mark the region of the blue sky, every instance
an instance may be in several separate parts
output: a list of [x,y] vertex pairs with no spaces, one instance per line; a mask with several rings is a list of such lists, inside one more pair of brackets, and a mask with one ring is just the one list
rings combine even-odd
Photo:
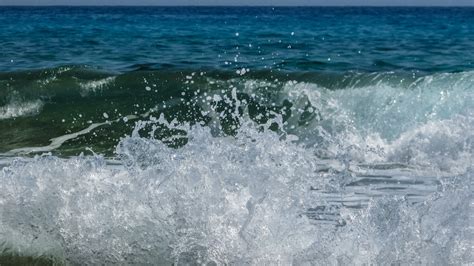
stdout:
[[397,5],[420,6],[454,6],[465,5],[474,6],[474,0],[0,0],[0,5],[271,5],[329,5],[371,5],[392,6]]

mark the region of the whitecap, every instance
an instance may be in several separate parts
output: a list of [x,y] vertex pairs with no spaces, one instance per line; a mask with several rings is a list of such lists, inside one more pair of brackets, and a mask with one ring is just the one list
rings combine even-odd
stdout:
[[40,100],[35,100],[33,101],[27,101],[23,102],[17,101],[13,101],[4,106],[0,106],[0,119],[8,119],[20,117],[33,116],[39,114],[44,105],[44,103]]
[[104,78],[102,79],[84,82],[80,82],[79,84],[81,89],[81,95],[84,96],[92,92],[94,93],[100,90],[101,90],[108,85],[114,82],[116,77],[115,76],[111,76],[111,77]]

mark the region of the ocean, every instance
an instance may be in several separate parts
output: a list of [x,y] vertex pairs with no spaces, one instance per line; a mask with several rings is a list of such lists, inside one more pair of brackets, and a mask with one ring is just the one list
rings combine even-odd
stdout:
[[474,196],[474,8],[380,7],[0,7],[0,265],[430,265],[468,265],[474,263]]

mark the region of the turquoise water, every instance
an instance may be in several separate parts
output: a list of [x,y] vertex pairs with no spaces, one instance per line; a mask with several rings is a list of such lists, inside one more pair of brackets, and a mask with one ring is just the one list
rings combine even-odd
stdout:
[[474,8],[399,8],[165,7],[0,7],[0,235],[0,262],[16,256],[22,260],[55,261],[61,264],[224,264],[239,265],[280,264],[284,265],[343,264],[473,264],[472,254],[474,101]]

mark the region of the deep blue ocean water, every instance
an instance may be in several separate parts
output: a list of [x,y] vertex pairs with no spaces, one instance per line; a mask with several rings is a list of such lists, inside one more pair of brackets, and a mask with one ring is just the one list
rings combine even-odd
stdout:
[[31,263],[69,265],[336,265],[473,265],[474,66],[474,8],[357,7],[0,7],[0,265]]
[[54,7],[1,7],[0,12],[0,38],[2,48],[0,52],[0,70],[5,71],[74,65],[86,65],[110,70],[125,71],[143,68],[160,69],[199,69],[203,68],[222,69],[234,69],[239,67],[264,68],[293,71],[389,71],[396,70],[434,72],[455,72],[473,69],[474,8],[389,8],[285,7]]

